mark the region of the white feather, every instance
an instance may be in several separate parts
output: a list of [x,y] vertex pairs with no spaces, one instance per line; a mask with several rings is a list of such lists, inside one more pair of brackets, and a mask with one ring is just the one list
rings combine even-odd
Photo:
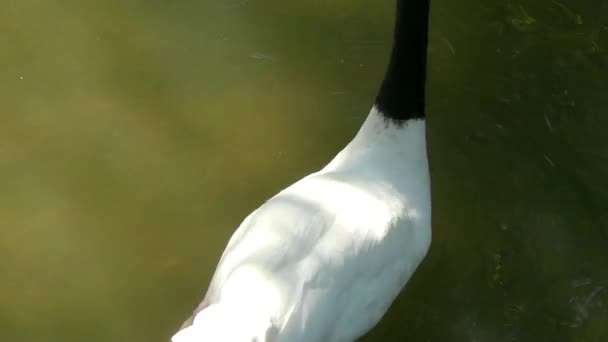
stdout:
[[249,342],[254,341],[281,342],[352,341],[369,330],[379,321],[424,257],[431,243],[431,205],[424,119],[411,119],[399,125],[386,120],[374,107],[357,135],[324,169],[306,177],[279,193],[247,217],[231,238],[217,268],[202,305],[195,313],[193,324],[173,336],[173,342]]

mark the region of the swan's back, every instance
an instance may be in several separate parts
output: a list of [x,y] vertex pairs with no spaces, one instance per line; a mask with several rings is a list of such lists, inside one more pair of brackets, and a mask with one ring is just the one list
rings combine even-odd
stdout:
[[[374,143],[395,143],[375,140],[374,120],[368,120],[357,138],[324,169],[301,180],[272,198],[246,218],[231,239],[219,263],[204,301],[209,307],[197,314],[207,317],[224,313],[238,330],[251,329],[248,336],[259,340],[288,341],[333,341],[352,340],[371,328],[381,318],[424,256],[430,243],[430,201],[428,172],[426,166],[426,150],[414,145],[424,144],[424,136],[412,131],[424,129],[424,122],[413,123],[407,128],[413,132],[405,137],[402,160],[396,159],[394,153],[376,152]],[[192,329],[201,329],[196,317]],[[423,163],[409,163],[413,158]]]

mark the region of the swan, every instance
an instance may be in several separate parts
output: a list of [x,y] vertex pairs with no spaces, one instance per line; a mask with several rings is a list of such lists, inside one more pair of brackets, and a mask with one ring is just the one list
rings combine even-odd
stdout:
[[425,93],[429,0],[397,0],[393,47],[387,71],[374,104],[357,134],[324,168],[303,178],[274,196],[244,219],[227,244],[202,302],[172,338],[172,342],[284,342],[353,341],[372,329],[381,319],[426,255],[431,243],[431,200],[425,126]]

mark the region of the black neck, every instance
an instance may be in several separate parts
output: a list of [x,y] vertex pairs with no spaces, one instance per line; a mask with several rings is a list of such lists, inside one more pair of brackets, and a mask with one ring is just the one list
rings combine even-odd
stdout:
[[425,117],[425,91],[427,48],[427,40],[429,16],[429,0],[397,0],[397,12],[395,24],[393,48],[387,72],[376,100],[376,107],[385,117],[398,121],[404,121],[409,119]]

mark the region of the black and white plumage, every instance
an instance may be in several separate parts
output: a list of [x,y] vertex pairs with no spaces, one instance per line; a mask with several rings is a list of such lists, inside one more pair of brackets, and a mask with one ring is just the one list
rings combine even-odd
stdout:
[[377,324],[425,256],[431,243],[431,196],[426,146],[424,97],[429,0],[397,0],[397,14],[394,45],[388,70],[375,104],[355,138],[323,169],[304,178],[277,194],[248,216],[232,236],[222,256],[204,299],[188,322],[172,338],[172,342],[287,342],[352,341],[364,334]]

